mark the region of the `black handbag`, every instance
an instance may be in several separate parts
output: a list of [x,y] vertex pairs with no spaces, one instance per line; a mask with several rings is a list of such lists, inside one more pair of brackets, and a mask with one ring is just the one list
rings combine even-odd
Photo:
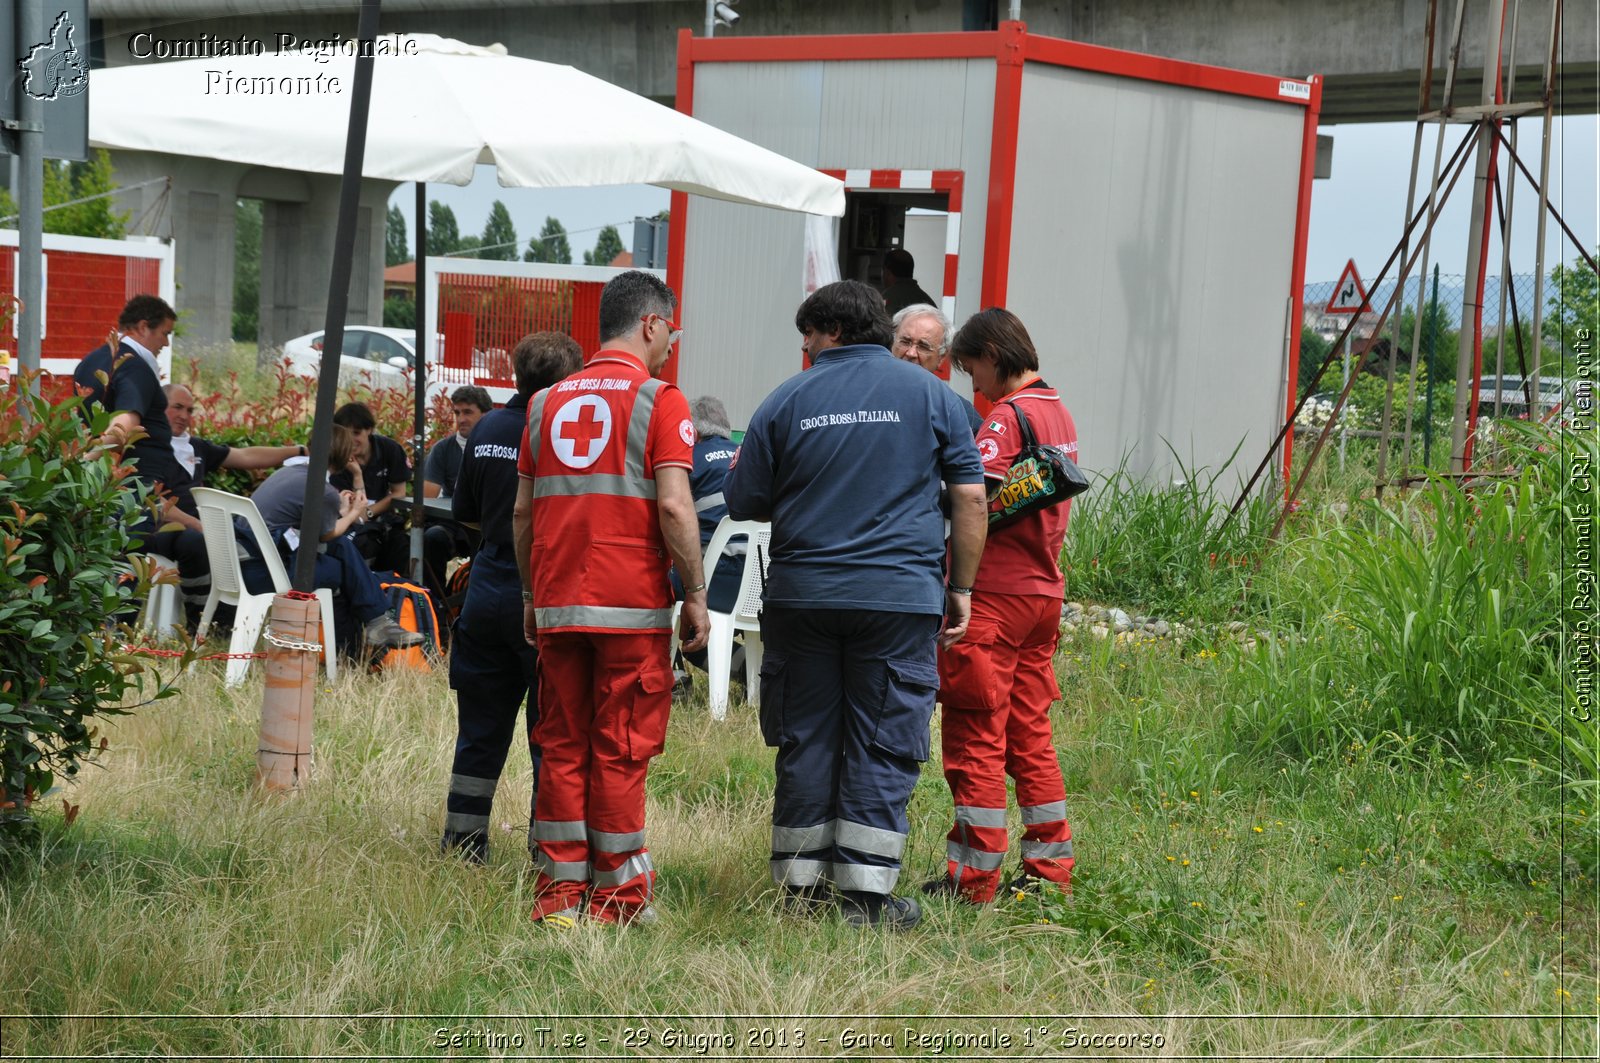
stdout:
[[991,532],[1009,525],[1033,513],[1062,503],[1087,490],[1090,485],[1088,478],[1062,449],[1053,445],[1041,445],[1037,440],[1026,417],[1014,402],[1006,401],[1015,413],[1021,437],[1021,448],[1005,479],[989,499],[988,527]]

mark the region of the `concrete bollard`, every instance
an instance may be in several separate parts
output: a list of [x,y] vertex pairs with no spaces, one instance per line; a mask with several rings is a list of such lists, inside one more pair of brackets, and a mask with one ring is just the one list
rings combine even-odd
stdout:
[[333,632],[322,632],[318,599],[280,594],[274,598],[267,622],[265,680],[258,751],[257,783],[270,792],[294,791],[309,781],[312,765],[312,728],[315,686],[319,650],[300,648],[321,645],[325,638],[333,638]]

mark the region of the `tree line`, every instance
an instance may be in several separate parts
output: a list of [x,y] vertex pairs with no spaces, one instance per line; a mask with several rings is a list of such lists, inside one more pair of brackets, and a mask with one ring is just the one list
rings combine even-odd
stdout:
[[[453,209],[434,199],[428,206],[426,249],[429,256],[452,256],[504,261],[521,261],[572,264],[573,254],[568,232],[556,217],[547,217],[539,233],[523,246],[507,208],[499,199],[494,202],[480,234],[462,236]],[[392,205],[388,209],[386,229],[386,265],[392,266],[413,260],[413,250],[404,216],[398,206]],[[600,230],[594,248],[583,253],[583,265],[609,265],[625,248],[616,225],[607,225]]]

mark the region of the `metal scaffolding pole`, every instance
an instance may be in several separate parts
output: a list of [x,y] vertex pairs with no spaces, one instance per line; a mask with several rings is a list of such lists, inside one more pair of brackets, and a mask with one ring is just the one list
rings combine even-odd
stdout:
[[[1495,369],[1496,382],[1494,408],[1496,418],[1501,417],[1503,404],[1501,383],[1504,375],[1505,331],[1508,287],[1511,282],[1511,248],[1514,212],[1514,182],[1507,181],[1501,222],[1502,264],[1500,282]],[[1504,97],[1506,104],[1513,104],[1515,93],[1516,50],[1520,5],[1520,0],[1514,0],[1511,15],[1511,23]],[[1517,140],[1520,119],[1512,117],[1510,134],[1513,150]],[[1512,164],[1508,158],[1506,168],[1509,178]]]
[[[1422,247],[1418,276],[1425,279],[1428,271],[1433,224],[1442,205],[1437,194],[1440,177],[1440,167],[1447,123],[1446,116],[1453,107],[1456,74],[1458,69],[1465,14],[1465,0],[1457,0],[1451,46],[1448,53],[1444,91],[1437,117],[1438,131],[1430,188],[1431,214]],[[1415,397],[1416,375],[1414,370],[1408,386],[1406,426],[1403,437],[1401,463],[1402,471],[1410,468]],[[1418,310],[1415,316],[1412,347],[1414,360],[1421,348],[1424,301],[1420,297],[1420,284]],[[1427,46],[1428,56],[1432,56],[1433,42],[1430,36]],[[1431,361],[1426,367],[1431,381],[1433,375]],[[1431,81],[1431,69],[1426,73]]]
[[[1537,418],[1542,414],[1540,384],[1542,353],[1541,333],[1544,304],[1544,273],[1546,232],[1549,213],[1548,190],[1553,116],[1554,74],[1559,43],[1562,0],[1553,0],[1551,24],[1542,92],[1543,114],[1538,219],[1537,224],[1535,281],[1531,328],[1532,362],[1528,376],[1533,405],[1529,406],[1530,416]],[[1516,160],[1514,144],[1511,149],[1513,160]]]
[[[1469,427],[1476,391],[1477,363],[1481,348],[1482,291],[1486,266],[1485,255],[1488,233],[1488,193],[1498,142],[1494,134],[1494,117],[1486,115],[1486,120],[1478,129],[1475,177],[1469,219],[1466,267],[1456,372],[1456,390],[1452,420],[1451,472],[1464,473],[1470,460]],[[1493,3],[1488,4],[1489,30],[1486,43],[1481,102],[1486,109],[1496,106],[1498,74],[1500,68],[1505,2]]]

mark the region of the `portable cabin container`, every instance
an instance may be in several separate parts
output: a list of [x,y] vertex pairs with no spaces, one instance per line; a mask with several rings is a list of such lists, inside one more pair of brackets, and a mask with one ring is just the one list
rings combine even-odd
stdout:
[[[1058,387],[1077,421],[1085,466],[1108,471],[1126,457],[1131,472],[1161,482],[1184,478],[1181,466],[1219,468],[1236,449],[1248,475],[1285,421],[1296,369],[1306,235],[1321,83],[1205,66],[1029,34],[1022,23],[1009,21],[993,32],[710,39],[679,33],[677,109],[846,180],[848,212],[834,225],[841,276],[877,284],[885,251],[904,246],[916,259],[915,278],[959,324],[983,306],[1003,305],[1021,316],[1039,350],[1043,378]],[[794,312],[805,295],[806,217],[674,194],[668,273],[682,300],[685,336],[677,379],[688,395],[715,394],[741,426],[772,387],[801,368]],[[970,394],[970,381],[956,371],[950,384]]]

